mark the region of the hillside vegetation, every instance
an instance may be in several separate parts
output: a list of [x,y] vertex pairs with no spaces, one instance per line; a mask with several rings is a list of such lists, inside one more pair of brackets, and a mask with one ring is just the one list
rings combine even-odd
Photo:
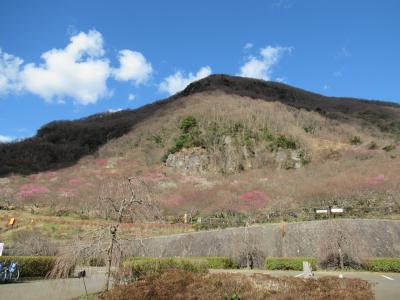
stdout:
[[151,104],[135,110],[128,110],[111,114],[107,113],[96,115],[75,121],[59,121],[50,123],[39,129],[37,135],[33,137],[20,142],[0,145],[0,176],[14,173],[26,175],[43,171],[71,166],[84,156],[95,153],[102,145],[129,132],[136,125],[150,118],[155,114],[169,109],[175,102],[188,96],[204,92],[222,91],[230,95],[235,95],[272,102],[279,102],[295,108],[310,111],[314,111],[327,118],[340,121],[356,121],[365,126],[377,128],[386,133],[399,136],[400,132],[400,108],[397,104],[374,101],[369,101],[346,98],[335,98],[327,97],[295,88],[279,83],[222,75],[213,75],[191,84],[182,92],[168,99]]
[[189,85],[184,91],[166,100],[134,110],[96,115],[82,120],[54,122],[44,126],[35,137],[18,143],[0,145],[0,200],[3,207],[13,206],[33,213],[108,219],[113,217],[99,196],[106,185],[123,177],[138,176],[152,189],[152,197],[162,210],[166,222],[182,222],[184,212],[190,215],[189,222],[197,222],[199,216],[209,223],[196,225],[200,228],[211,226],[214,219],[219,219],[225,225],[229,224],[244,225],[250,215],[253,221],[304,220],[315,218],[314,209],[329,206],[344,206],[347,216],[399,218],[400,212],[400,188],[398,184],[400,164],[399,133],[400,108],[397,104],[341,98],[330,98],[277,83],[228,76],[214,75]]

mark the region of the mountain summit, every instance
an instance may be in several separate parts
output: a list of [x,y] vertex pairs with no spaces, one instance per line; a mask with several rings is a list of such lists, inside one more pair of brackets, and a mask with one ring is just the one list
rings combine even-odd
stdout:
[[[55,121],[41,127],[34,137],[18,142],[0,145],[0,175],[5,175],[13,173],[29,174],[47,170],[56,169],[72,165],[84,156],[96,153],[100,147],[112,140],[120,137],[127,133],[140,123],[144,122],[153,116],[168,110],[173,107],[178,108],[177,103],[184,103],[186,99],[203,94],[206,99],[210,93],[222,93],[239,97],[280,103],[294,108],[317,113],[322,116],[339,122],[352,123],[377,129],[387,134],[398,134],[400,130],[400,106],[393,103],[346,98],[327,97],[281,83],[224,75],[212,75],[208,77],[192,83],[181,92],[171,97],[134,110],[127,110],[115,113],[104,113],[73,121]],[[228,102],[225,108],[229,109]],[[229,97],[224,98],[229,102]]]

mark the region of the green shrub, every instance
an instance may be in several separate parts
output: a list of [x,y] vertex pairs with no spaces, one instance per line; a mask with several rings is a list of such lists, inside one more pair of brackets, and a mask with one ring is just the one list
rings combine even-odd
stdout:
[[225,257],[196,257],[194,258],[202,259],[206,260],[209,269],[236,269],[239,267],[237,263],[232,260],[231,258]]
[[90,258],[86,258],[82,263],[83,265],[88,266],[97,267],[101,267],[106,265],[104,258],[100,257],[88,257]]
[[161,258],[141,257],[132,257],[124,260],[123,266],[130,274],[132,278],[137,278],[151,274],[158,274],[164,271],[174,269],[180,269],[191,272],[199,273],[208,271],[208,269],[227,269],[238,268],[238,264],[228,257],[165,257]]
[[377,143],[373,141],[368,144],[368,149],[373,150],[377,149],[378,147]]
[[315,126],[311,125],[304,127],[303,128],[306,133],[314,134],[316,129]]
[[265,268],[269,270],[293,270],[302,271],[303,269],[303,261],[308,261],[311,265],[312,269],[315,270],[317,266],[317,262],[315,258],[311,257],[267,257],[265,263]]
[[188,116],[182,120],[180,126],[181,134],[175,139],[175,143],[172,147],[168,149],[167,153],[163,156],[162,161],[165,162],[169,154],[173,154],[179,151],[185,147],[189,148],[194,147],[204,147],[204,141],[201,136],[201,132],[198,126],[197,120],[193,116]]
[[269,146],[272,151],[274,151],[278,149],[278,148],[289,149],[297,149],[297,145],[295,140],[291,137],[290,137],[283,135],[277,135],[279,136],[274,136],[270,138],[270,142]]
[[190,272],[199,273],[208,272],[208,264],[206,260],[198,258],[193,258],[171,257],[173,258],[166,257],[160,258],[140,257],[128,258],[123,264],[124,271],[129,273],[129,277],[133,279],[137,279],[147,275],[158,274],[168,270],[181,269]]
[[382,148],[384,151],[389,152],[395,149],[396,148],[395,145],[389,144],[391,145],[388,145]]
[[358,136],[354,136],[350,138],[350,144],[353,145],[360,145],[362,142],[360,137]]
[[45,277],[50,270],[51,270],[56,259],[56,257],[48,256],[1,256],[0,261],[8,265],[13,261],[17,262],[21,277]]
[[367,259],[367,266],[368,270],[375,272],[400,272],[400,258],[388,258],[384,257],[386,258],[373,258]]
[[198,123],[194,116],[187,116],[181,121],[180,128],[183,132],[184,133],[188,133],[194,128],[198,126]]

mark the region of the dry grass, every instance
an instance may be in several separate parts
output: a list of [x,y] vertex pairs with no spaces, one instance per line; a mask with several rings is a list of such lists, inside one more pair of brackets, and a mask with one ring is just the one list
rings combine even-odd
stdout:
[[[107,228],[112,222],[111,220],[93,219],[83,220],[77,217],[63,216],[64,217],[48,216],[37,213],[33,214],[21,210],[5,211],[0,211],[0,239],[8,245],[12,253],[24,250],[24,254],[37,254],[35,248],[30,246],[27,240],[24,245],[23,249],[18,241],[21,236],[29,236],[28,241],[32,240],[32,245],[36,245],[36,241],[45,239],[52,244],[55,242],[58,246],[69,245],[71,241],[79,236],[84,236],[100,228]],[[123,223],[120,227],[120,232],[121,238],[144,237],[157,236],[187,232],[195,230],[189,225],[181,224],[138,223]],[[16,224],[12,227],[6,225],[11,217],[16,218]]]
[[[0,199],[27,210],[39,210],[39,214],[60,215],[64,221],[71,216],[84,219],[99,220],[108,217],[103,204],[99,202],[99,190],[111,178],[126,176],[141,176],[155,191],[155,198],[169,214],[178,215],[194,211],[206,213],[230,209],[244,211],[290,209],[304,206],[319,207],[335,202],[345,206],[351,201],[372,202],[371,207],[389,207],[388,215],[397,214],[400,207],[400,188],[398,184],[398,171],[400,167],[400,147],[388,153],[381,149],[391,141],[371,128],[362,128],[357,124],[346,122],[339,123],[314,112],[293,109],[278,102],[268,102],[216,92],[197,94],[175,101],[166,109],[157,112],[138,125],[129,133],[108,143],[100,149],[98,155],[83,158],[77,165],[52,172],[45,172],[28,176],[11,176],[0,180]],[[251,170],[234,175],[209,174],[205,176],[182,176],[171,171],[161,163],[161,158],[176,138],[179,122],[189,114],[194,115],[203,130],[212,122],[230,125],[239,121],[254,131],[266,126],[275,134],[283,134],[294,137],[301,147],[310,152],[312,156],[311,164],[299,170],[280,170],[255,162]],[[243,198],[248,192],[266,195],[265,207],[249,205]],[[356,146],[350,145],[349,140],[351,136],[360,136],[363,143]],[[368,150],[368,143],[374,140],[379,147],[375,150]],[[154,141],[153,135],[160,135],[163,139],[159,144]],[[313,133],[304,132],[306,127],[314,127]],[[66,224],[62,226],[55,225],[55,233]],[[83,228],[91,225],[82,220]],[[167,233],[170,229],[162,228],[160,232]]]
[[256,274],[249,277],[242,274],[197,274],[178,270],[165,273],[160,276],[153,276],[129,285],[124,285],[116,287],[109,292],[102,295],[102,299],[111,300],[140,299],[140,300],[195,299],[213,300],[216,299],[249,299],[253,300],[264,299],[308,299],[312,300],[321,299],[358,299],[363,300],[374,299],[370,284],[365,281],[357,279],[342,279],[330,277],[326,277],[319,279],[302,279],[286,277],[284,278],[275,278],[268,275]]
[[[104,146],[100,151],[100,155],[106,157],[117,157],[135,147],[145,148],[149,151],[146,160],[151,161],[151,157],[160,153],[160,147],[152,147],[151,137],[155,134],[159,134],[164,138],[161,147],[165,151],[165,146],[171,143],[176,136],[176,130],[180,121],[187,115],[192,115],[198,119],[200,125],[203,129],[212,123],[224,124],[228,125],[240,122],[250,129],[257,130],[266,127],[274,134],[283,134],[294,137],[306,148],[315,151],[319,149],[322,142],[326,146],[342,146],[349,143],[349,138],[353,136],[360,136],[364,144],[374,140],[378,142],[385,139],[376,129],[366,128],[354,123],[339,122],[322,116],[317,113],[293,108],[277,102],[269,102],[233,95],[229,95],[222,92],[205,93],[195,94],[172,103],[168,108],[158,112],[137,126],[128,134]],[[313,128],[313,134],[306,133],[304,128]]]

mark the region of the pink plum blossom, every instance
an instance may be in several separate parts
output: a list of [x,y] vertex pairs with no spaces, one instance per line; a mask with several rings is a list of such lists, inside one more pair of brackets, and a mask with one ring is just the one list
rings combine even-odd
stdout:
[[272,200],[269,196],[262,192],[261,191],[253,190],[254,191],[249,191],[241,195],[240,199],[243,201],[245,206],[249,207],[253,207],[259,209],[264,207]]
[[28,183],[30,184],[25,184],[20,187],[20,190],[19,195],[24,198],[29,198],[39,194],[44,194],[49,192],[49,189],[46,187],[42,185],[34,184]]

